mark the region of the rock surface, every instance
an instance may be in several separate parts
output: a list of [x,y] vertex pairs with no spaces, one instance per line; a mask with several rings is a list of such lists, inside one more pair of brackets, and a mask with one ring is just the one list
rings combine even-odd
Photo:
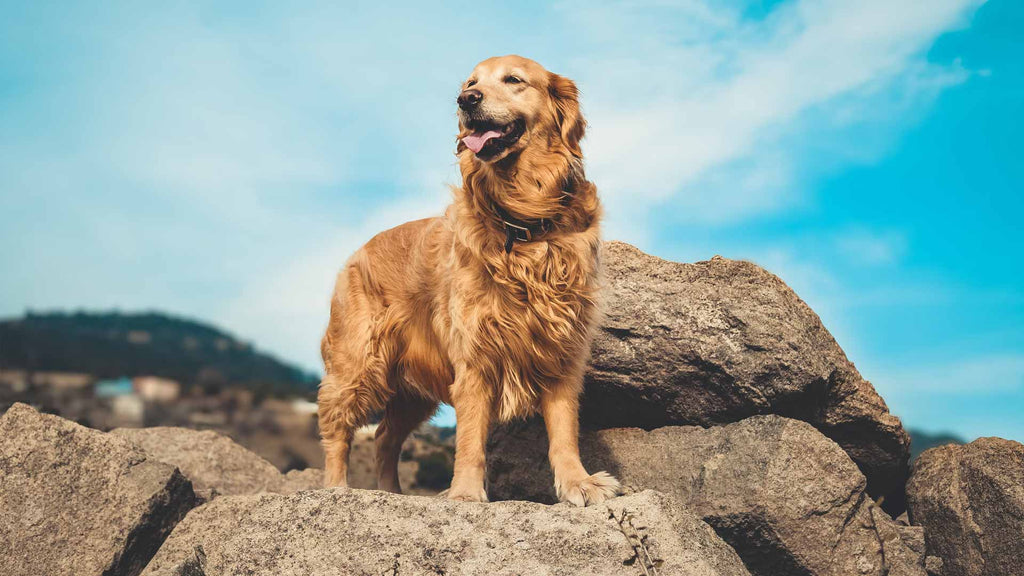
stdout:
[[179,576],[183,574],[300,574],[312,576],[344,574],[549,575],[663,575],[740,576],[748,574],[737,556],[704,522],[681,510],[664,495],[648,491],[583,509],[562,505],[551,507],[522,502],[483,504],[454,502],[439,498],[394,495],[381,492],[350,489],[325,489],[286,496],[274,495],[223,497],[194,510],[177,528],[147,568],[146,576]]
[[928,554],[942,558],[944,576],[1018,576],[1024,573],[1024,444],[997,438],[982,438],[961,446],[949,445],[925,451],[916,461],[907,489],[910,522],[924,527]]
[[324,485],[324,471],[320,469],[310,468],[303,470],[293,470],[288,472],[285,476],[284,481],[281,487],[277,492],[284,494],[290,494],[299,491],[321,489]]
[[313,471],[306,474],[294,473],[286,477],[271,463],[225,436],[211,430],[201,431],[175,427],[154,427],[150,428],[125,428],[115,429],[112,434],[126,439],[140,446],[150,458],[174,465],[192,482],[196,494],[205,500],[221,495],[243,495],[267,492],[285,493],[322,486],[322,476]]
[[52,415],[41,414],[25,404],[14,404],[0,419],[0,574],[7,576],[69,575],[135,575],[140,572],[175,525],[195,503],[191,484],[174,466],[152,460],[138,447],[122,438],[96,431]]
[[719,258],[687,265],[658,259],[622,242],[605,243],[607,316],[593,344],[582,407],[583,424],[589,428],[636,427],[651,429],[668,425],[710,425],[734,422],[756,414],[777,414],[807,421],[841,445],[868,478],[868,492],[875,496],[888,495],[893,513],[902,512],[902,489],[908,473],[909,437],[870,384],[863,379],[815,314],[783,281],[752,263]]
[[[844,451],[809,424],[776,416],[756,416],[737,423],[705,429],[697,427],[665,427],[649,431],[633,428],[583,432],[580,447],[584,465],[591,471],[608,470],[628,488],[654,489],[670,495],[708,522],[724,540],[735,548],[753,575],[924,575],[923,556],[906,546],[896,524],[864,494],[865,479]],[[547,439],[540,421],[499,428],[492,435],[489,451],[489,494],[492,499],[520,499],[553,502],[552,476],[546,467]]]

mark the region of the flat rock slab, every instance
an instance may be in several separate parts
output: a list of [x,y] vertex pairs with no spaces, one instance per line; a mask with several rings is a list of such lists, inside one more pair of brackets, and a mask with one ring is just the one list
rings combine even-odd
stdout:
[[149,459],[143,450],[122,438],[89,429],[56,416],[41,414],[25,404],[14,404],[0,419],[0,574],[7,576],[67,575],[71,576],[138,575],[174,526],[195,503],[191,484],[174,466]]
[[434,574],[457,575],[638,575],[739,576],[748,575],[737,555],[703,522],[680,508],[663,495],[648,491],[585,509],[520,502],[483,504],[454,502],[441,498],[395,495],[382,492],[339,488],[280,495],[222,497],[192,511],[176,529],[144,572],[148,576],[166,576],[230,574],[301,574],[305,576]]
[[192,483],[196,493],[205,500],[221,495],[243,495],[267,492],[288,493],[301,489],[317,488],[322,486],[322,475],[314,471],[284,475],[272,464],[257,454],[238,444],[228,437],[213,431],[199,431],[176,427],[154,427],[138,429],[126,428],[115,429],[112,434],[128,439],[141,447],[150,458],[177,466]]
[[[774,416],[757,416],[732,424],[705,429],[697,427],[665,427],[649,431],[633,428],[583,432],[580,444],[582,460],[588,471],[608,470],[629,489],[652,489],[674,496],[674,500],[701,517],[738,552],[752,574],[767,576],[924,575],[923,556],[904,544],[897,525],[864,494],[865,479],[848,455],[836,444],[805,422]],[[495,430],[489,448],[489,494],[493,500],[517,499],[553,502],[553,478],[545,465],[547,441],[542,423],[533,421]]]
[[1019,576],[1024,574],[1024,444],[995,437],[979,439],[965,445],[950,445],[927,450],[916,460],[907,489],[910,521],[915,524],[923,526],[928,554],[942,558],[944,576]]
[[909,471],[909,437],[869,382],[864,380],[814,312],[781,279],[752,263],[716,257],[709,261],[692,264],[670,262],[649,255],[624,242],[605,243],[607,315],[592,345],[592,360],[582,404],[582,421],[589,428],[636,427],[650,429],[670,425],[710,425],[734,422],[757,414],[776,414],[807,421],[843,447],[868,479],[868,492],[875,496],[886,495],[892,513],[902,512],[903,487]]

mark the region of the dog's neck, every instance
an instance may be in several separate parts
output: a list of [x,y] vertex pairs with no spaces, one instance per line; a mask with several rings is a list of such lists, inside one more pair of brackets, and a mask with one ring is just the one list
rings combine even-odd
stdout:
[[550,153],[541,158],[533,158],[521,153],[492,164],[484,164],[472,157],[471,153],[464,152],[459,159],[463,177],[460,199],[484,225],[501,238],[507,252],[514,241],[527,241],[560,232],[567,233],[584,231],[597,223],[600,211],[595,185],[586,180],[581,159],[570,156]]

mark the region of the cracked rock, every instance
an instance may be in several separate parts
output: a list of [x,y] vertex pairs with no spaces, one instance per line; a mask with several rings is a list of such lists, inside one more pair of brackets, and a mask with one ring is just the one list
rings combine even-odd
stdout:
[[318,470],[292,471],[286,476],[268,461],[225,436],[213,431],[199,431],[176,427],[154,427],[138,429],[126,428],[116,429],[110,433],[130,440],[141,447],[150,458],[177,466],[186,477],[190,479],[196,492],[204,501],[220,495],[242,495],[266,492],[288,493],[303,489],[318,488],[322,486],[322,472]]
[[582,421],[589,428],[638,427],[649,429],[670,425],[710,425],[734,422],[757,414],[776,414],[807,421],[842,446],[868,479],[868,492],[876,497],[886,496],[886,507],[896,514],[902,511],[903,487],[908,474],[909,437],[869,382],[864,380],[813,311],[780,279],[752,263],[718,257],[692,265],[656,259],[623,242],[605,243],[607,315],[592,347],[592,360],[582,404]]
[[337,488],[302,492],[291,495],[224,496],[194,510],[181,522],[144,572],[145,576],[178,576],[185,567],[194,570],[200,562],[206,574],[301,574],[311,576],[346,574],[547,575],[635,575],[740,576],[749,575],[734,552],[709,526],[659,493],[647,491],[610,501],[606,505],[578,508],[567,505],[548,506],[524,502],[506,502],[486,504],[455,502],[440,498],[395,495],[376,491]]
[[[756,416],[737,423],[705,429],[697,427],[666,427],[648,431],[632,428],[583,432],[580,446],[583,463],[589,471],[607,470],[631,489],[653,489],[675,497],[675,501],[704,519],[739,554],[752,574],[767,576],[924,575],[923,556],[906,545],[896,523],[864,494],[865,478],[844,451],[807,423],[776,416]],[[494,499],[522,499],[549,502],[554,500],[551,472],[537,465],[546,458],[547,442],[542,423],[536,421],[497,429],[492,436],[489,451],[490,496]]]
[[14,404],[0,419],[0,573],[5,576],[82,575],[137,576],[175,525],[194,504],[194,495],[189,481],[173,466],[147,458],[145,452],[125,439],[92,430],[56,416],[41,414],[25,404]]

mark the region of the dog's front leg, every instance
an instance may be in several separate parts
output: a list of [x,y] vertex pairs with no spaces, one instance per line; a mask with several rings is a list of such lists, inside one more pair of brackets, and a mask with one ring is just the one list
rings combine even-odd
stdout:
[[616,479],[604,471],[589,475],[580,461],[578,445],[578,429],[579,391],[582,387],[582,375],[578,385],[567,383],[544,391],[541,396],[541,409],[549,439],[549,460],[554,473],[556,493],[560,501],[567,501],[578,506],[585,506],[599,503],[618,494],[620,486]]
[[456,413],[456,451],[452,484],[446,495],[449,499],[474,502],[487,502],[487,497],[484,485],[486,470],[486,443],[493,412],[493,392],[481,376],[468,369],[458,369],[451,391],[452,403]]

